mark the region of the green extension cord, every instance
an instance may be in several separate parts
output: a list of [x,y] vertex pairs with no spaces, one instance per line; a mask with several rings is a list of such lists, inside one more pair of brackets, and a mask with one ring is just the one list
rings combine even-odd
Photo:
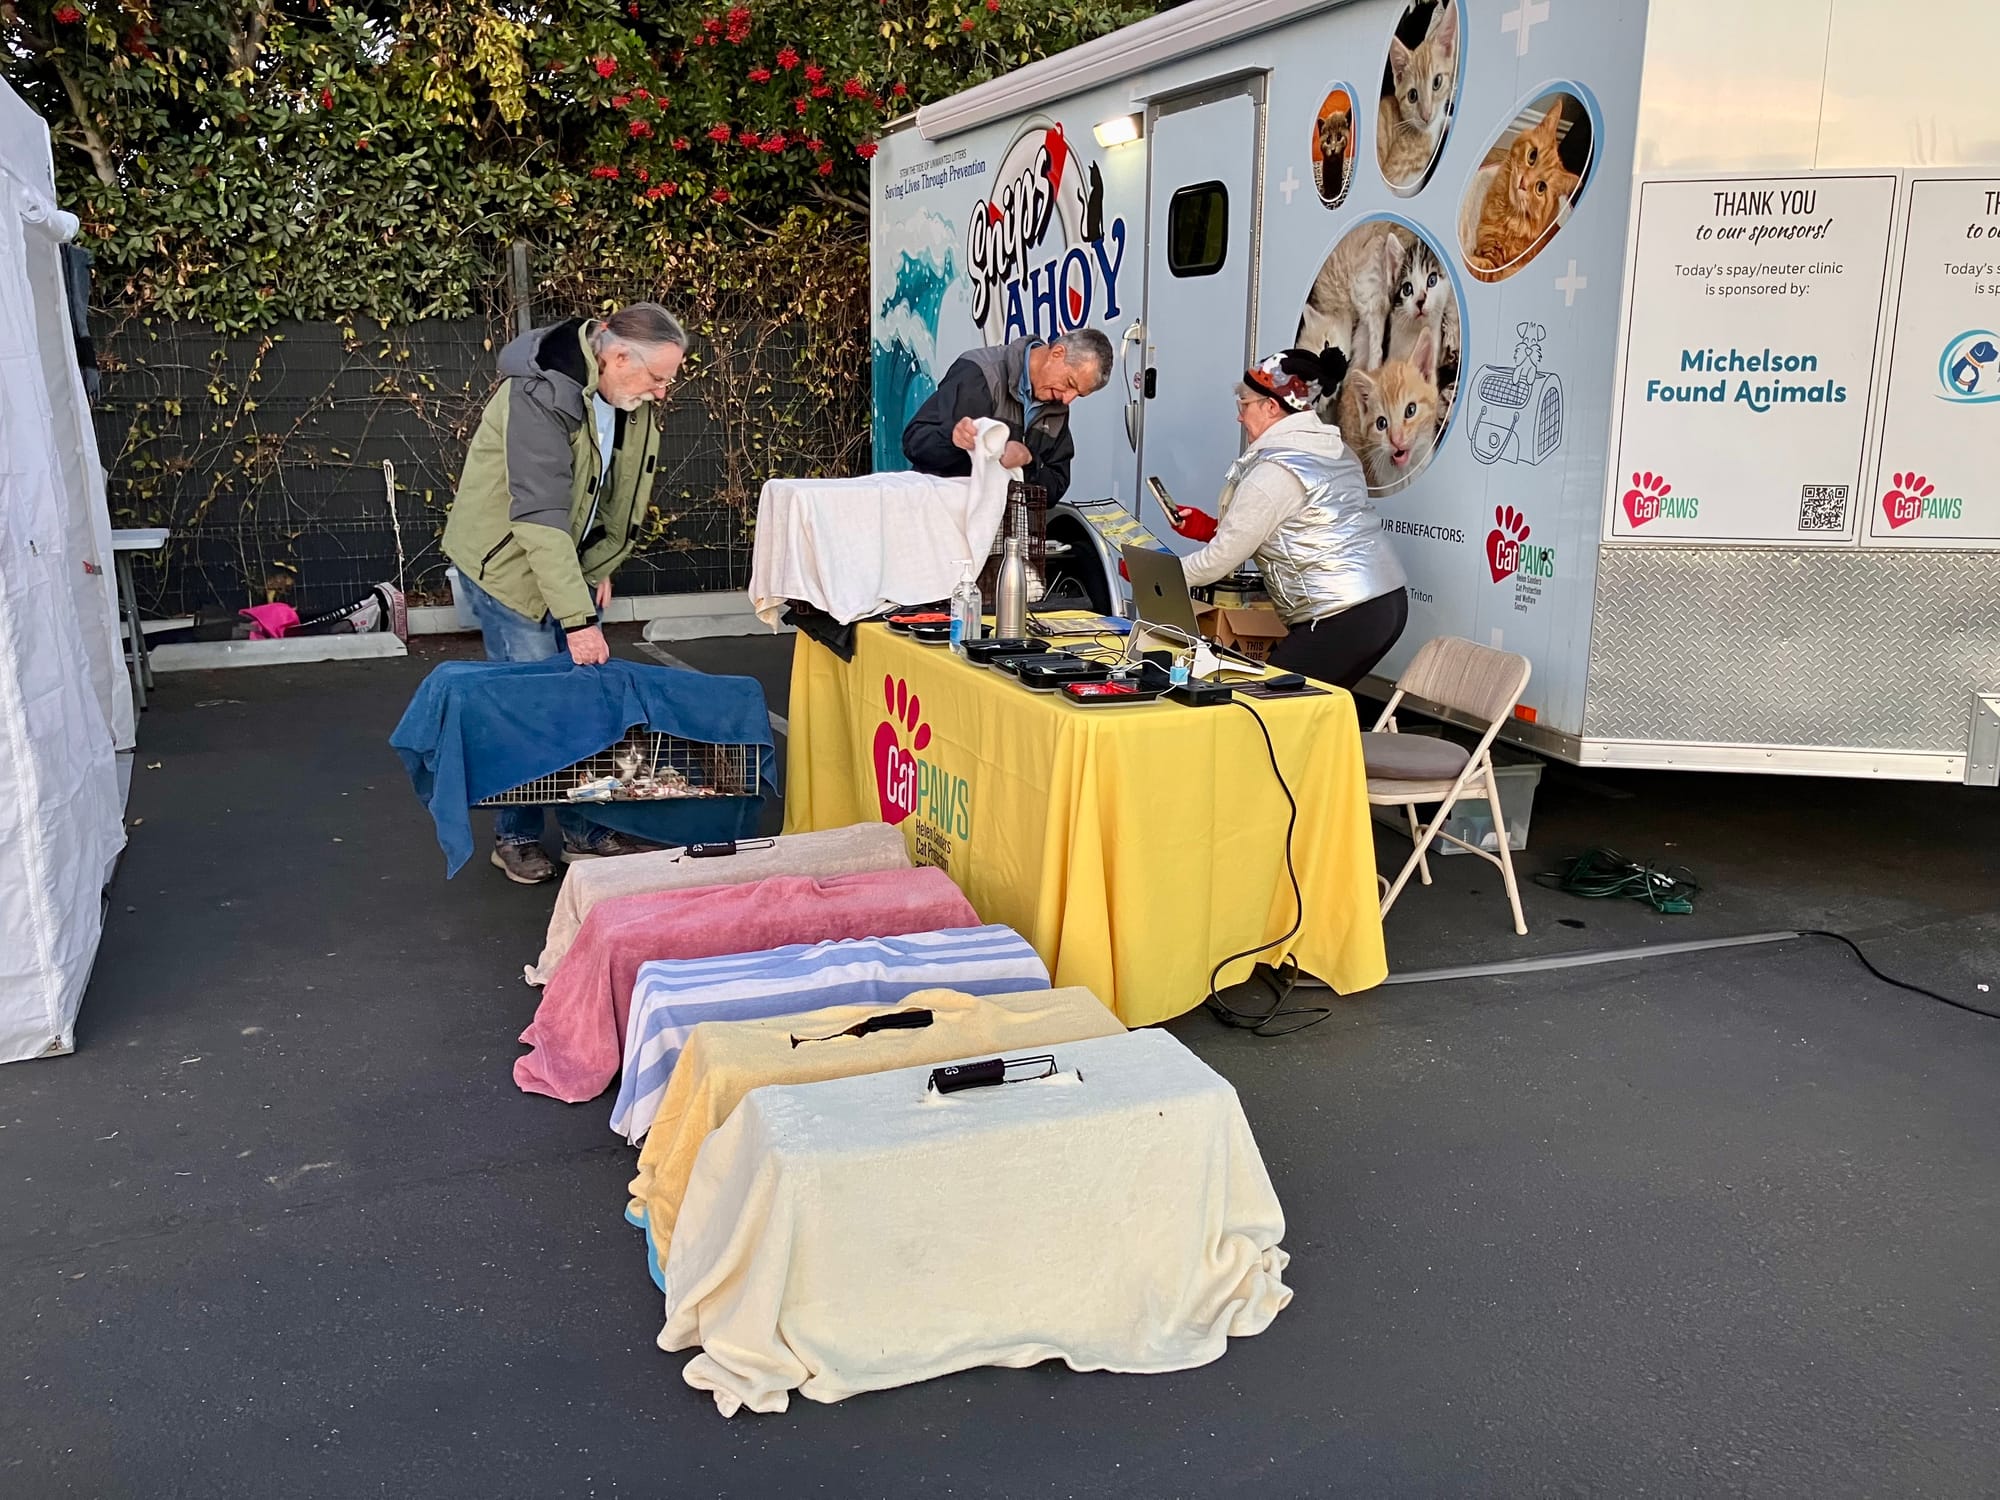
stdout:
[[1592,848],[1569,862],[1565,868],[1535,876],[1537,884],[1583,898],[1618,898],[1642,900],[1663,914],[1691,915],[1700,887],[1684,868],[1638,863],[1606,848]]

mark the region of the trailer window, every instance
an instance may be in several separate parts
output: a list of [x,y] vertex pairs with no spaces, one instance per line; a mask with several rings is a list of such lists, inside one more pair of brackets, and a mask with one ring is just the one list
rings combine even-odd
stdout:
[[1212,181],[1178,188],[1170,201],[1167,244],[1169,273],[1179,278],[1213,275],[1225,265],[1228,231],[1228,194],[1223,182]]

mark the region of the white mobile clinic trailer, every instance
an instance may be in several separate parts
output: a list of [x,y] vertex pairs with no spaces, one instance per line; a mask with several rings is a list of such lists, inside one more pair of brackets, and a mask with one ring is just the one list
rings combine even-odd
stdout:
[[1515,738],[1575,762],[1995,782],[2000,770],[2000,263],[2000,3],[1960,0],[1199,0],[928,107],[886,134],[873,167],[876,466],[899,468],[902,425],[959,351],[1089,323],[1109,334],[1121,357],[1110,388],[1071,409],[1078,454],[1068,510],[1051,534],[1096,558],[1121,515],[1170,538],[1144,477],[1207,510],[1240,443],[1229,393],[1249,357],[1294,344],[1331,345],[1417,416],[1398,433],[1355,434],[1410,584],[1411,624],[1382,671],[1391,676],[1426,637],[1455,634],[1525,652],[1536,670]]

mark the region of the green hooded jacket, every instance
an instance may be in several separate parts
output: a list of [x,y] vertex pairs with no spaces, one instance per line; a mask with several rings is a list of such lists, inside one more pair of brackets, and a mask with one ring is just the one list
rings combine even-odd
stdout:
[[600,486],[602,463],[589,404],[598,386],[598,362],[589,340],[599,325],[593,321],[573,320],[521,334],[502,349],[497,366],[504,382],[488,403],[468,450],[443,537],[443,550],[454,565],[500,603],[536,622],[549,615],[567,632],[597,623],[593,587],[630,557],[649,504],[659,456],[660,437],[651,402],[617,414],[612,463]]

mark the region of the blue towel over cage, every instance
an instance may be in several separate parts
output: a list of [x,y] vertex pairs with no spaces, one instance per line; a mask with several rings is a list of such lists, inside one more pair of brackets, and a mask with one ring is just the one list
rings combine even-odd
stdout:
[[664,776],[683,779],[692,795],[653,801],[582,802],[593,821],[663,843],[738,838],[755,832],[765,792],[776,794],[775,756],[765,696],[755,679],[716,676],[616,660],[589,668],[556,658],[534,663],[448,662],[434,669],[419,687],[390,739],[433,821],[452,876],[474,852],[469,810],[476,805],[564,803],[577,783],[615,773],[616,746],[630,740]]

